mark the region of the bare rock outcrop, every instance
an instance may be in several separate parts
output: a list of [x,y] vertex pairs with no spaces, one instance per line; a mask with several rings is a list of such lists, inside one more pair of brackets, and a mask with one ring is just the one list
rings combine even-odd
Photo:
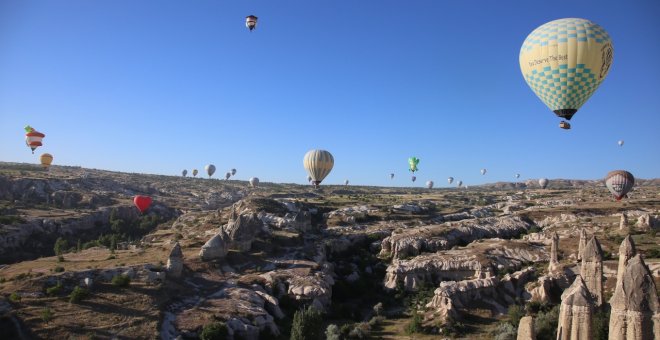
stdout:
[[517,340],[536,340],[536,335],[534,325],[534,318],[531,316],[525,316],[520,319],[518,329],[517,336]]
[[237,216],[226,225],[223,228],[230,242],[230,247],[241,252],[249,251],[254,240],[257,234],[263,227],[263,222],[258,218],[256,213],[244,213]]
[[640,255],[635,255],[626,264],[620,279],[617,283],[614,294],[610,300],[611,312],[609,327],[609,340],[645,340],[660,339],[660,306],[653,277]]
[[580,231],[580,236],[578,248],[577,260],[582,260],[582,257],[588,238],[585,228],[581,228]]
[[204,244],[201,249],[199,254],[200,258],[204,261],[216,260],[224,258],[228,254],[229,248],[226,239],[226,235],[221,231],[215,235]]
[[621,213],[620,223],[619,224],[619,228],[620,230],[624,230],[627,229],[628,220],[627,215],[624,211],[623,213]]
[[630,234],[624,238],[619,248],[619,254],[617,274],[617,283],[616,281],[617,288],[621,284],[624,272],[629,260],[636,254],[635,244]]
[[441,251],[431,254],[425,254],[406,260],[394,259],[391,265],[387,267],[384,286],[389,289],[394,289],[401,284],[407,291],[415,291],[420,284],[438,285],[441,281],[458,281],[472,279],[480,279],[494,277],[499,272],[519,269],[523,264],[542,261],[547,261],[548,255],[543,245],[532,244],[519,240],[488,239],[474,242],[463,248]]
[[593,302],[596,307],[600,307],[603,302],[603,253],[600,244],[594,235],[585,246],[583,254],[580,274],[588,290],[593,297]]
[[180,278],[183,268],[183,254],[179,243],[177,242],[170,252],[167,263],[166,268],[168,276],[174,278]]
[[654,229],[659,227],[660,223],[659,219],[655,216],[651,215],[647,213],[648,214],[643,214],[638,218],[636,223],[635,226],[640,229],[643,230],[647,230]]
[[558,258],[559,236],[556,231],[552,234],[551,240],[552,240],[551,244],[551,248],[549,266],[548,270],[551,272],[556,271],[558,268],[559,263]]
[[445,223],[407,230],[400,233],[395,232],[381,242],[381,257],[390,255],[398,259],[419,255],[423,252],[434,252],[438,250],[448,249],[458,244],[467,244],[477,239],[492,238],[513,238],[528,230],[531,226],[530,222],[518,216],[508,216],[504,217],[493,217]]
[[592,339],[592,333],[593,301],[590,293],[581,277],[578,275],[572,285],[564,291],[560,308],[557,335],[557,340],[575,340]]

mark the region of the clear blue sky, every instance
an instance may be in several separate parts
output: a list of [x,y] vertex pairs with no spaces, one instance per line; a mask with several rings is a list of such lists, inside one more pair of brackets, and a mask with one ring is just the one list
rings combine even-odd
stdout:
[[[524,179],[539,177],[597,179],[614,169],[625,168],[639,178],[660,177],[660,1],[553,1],[551,5],[533,1],[415,1],[373,0],[353,1],[93,0],[1,0],[0,5],[0,161],[36,162],[43,151],[53,154],[55,164],[134,172],[175,174],[211,163],[217,165],[219,178],[230,168],[238,168],[237,179],[259,176],[262,181],[306,183],[302,160],[307,149],[326,148],[335,156],[335,167],[323,183],[338,184],[349,178],[352,184],[409,186],[407,158],[414,155],[421,159],[416,187],[431,179],[443,187],[449,175],[469,185],[499,181],[512,181],[516,172]],[[571,121],[572,131],[558,129],[559,119],[532,93],[521,74],[517,58],[522,42],[531,31],[545,22],[564,17],[582,17],[602,25],[614,39],[614,62],[607,79]],[[29,124],[48,135],[34,156],[25,145],[23,126]],[[251,34],[244,25],[245,15],[258,15],[259,25]],[[480,176],[479,169],[488,168],[488,175]],[[626,140],[623,148],[617,146],[618,139]],[[389,172],[396,173],[395,181],[389,181]]]

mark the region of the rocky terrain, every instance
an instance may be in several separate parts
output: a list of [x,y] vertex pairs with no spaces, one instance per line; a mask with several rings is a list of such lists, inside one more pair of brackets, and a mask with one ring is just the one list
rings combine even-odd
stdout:
[[[311,308],[323,314],[319,327],[344,339],[480,338],[509,339],[660,339],[660,180],[640,180],[629,198],[616,203],[601,181],[555,180],[544,191],[531,183],[498,183],[461,189],[388,188],[352,186],[322,186],[320,190],[305,186],[264,183],[253,189],[242,181],[121,173],[99,170],[54,166],[47,172],[29,164],[0,163],[0,334],[7,339],[186,339],[207,338],[214,325],[220,325],[225,339],[289,339],[303,308]],[[132,204],[133,195],[151,195],[154,204],[142,215]]]

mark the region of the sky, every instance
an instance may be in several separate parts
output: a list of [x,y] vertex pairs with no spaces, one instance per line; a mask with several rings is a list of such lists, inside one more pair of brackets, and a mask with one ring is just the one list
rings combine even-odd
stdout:
[[[309,149],[326,149],[334,155],[335,166],[323,183],[392,186],[423,186],[428,179],[443,187],[450,175],[468,185],[505,181],[541,178],[600,179],[610,170],[626,169],[638,178],[660,178],[660,19],[660,1],[552,1],[552,5],[526,1],[262,0],[238,1],[212,0],[177,1],[169,0],[0,0],[0,161],[37,163],[40,153],[52,153],[55,164],[119,171],[174,175],[213,163],[220,178],[231,168],[237,168],[236,179],[259,177],[262,182],[307,183],[302,158]],[[532,92],[521,75],[518,58],[521,44],[532,30],[549,21],[569,17],[585,18],[601,25],[612,36],[615,57],[607,79],[571,120],[572,130],[558,129],[559,120]],[[34,156],[25,145],[23,127],[28,124],[47,135]],[[420,159],[417,182],[411,183],[406,160],[413,155]],[[258,15],[258,27],[250,33],[244,24],[246,15]]]

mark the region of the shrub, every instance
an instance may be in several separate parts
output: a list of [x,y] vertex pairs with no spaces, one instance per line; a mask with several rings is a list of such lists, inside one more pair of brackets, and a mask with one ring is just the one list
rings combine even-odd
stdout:
[[128,287],[130,284],[130,277],[126,275],[120,274],[121,275],[116,275],[112,278],[111,283],[116,286],[121,287]]
[[415,333],[421,333],[422,331],[422,316],[416,312],[415,311],[412,320],[407,324],[405,328],[405,332],[407,335],[411,335]]
[[553,340],[557,337],[556,333],[558,324],[559,310],[558,304],[548,311],[538,313],[534,321],[534,326],[537,336],[537,340]]
[[371,332],[371,327],[369,323],[365,322],[361,322],[361,323],[356,324],[353,328],[349,333],[349,338],[354,339],[367,339],[369,336]]
[[610,312],[609,308],[606,310],[597,311],[594,315],[592,320],[593,338],[595,340],[608,340],[609,326]]
[[87,290],[78,286],[76,286],[73,290],[69,296],[69,302],[72,303],[77,303],[81,301],[86,298],[87,298],[88,294],[89,294]]
[[376,315],[379,316],[383,314],[384,308],[382,302],[380,302],[373,306],[373,310]]
[[508,322],[501,322],[503,323],[499,323],[493,335],[494,335],[493,339],[496,340],[516,340],[517,336],[517,330]]
[[63,251],[68,248],[68,246],[67,241],[59,237],[56,241],[54,245],[54,250],[55,254],[59,256],[62,255]]
[[57,273],[62,272],[66,271],[65,270],[65,268],[61,266],[57,266],[52,270]]
[[225,323],[219,322],[208,324],[204,326],[200,336],[200,340],[224,340],[228,338],[228,331],[227,327]]
[[321,338],[322,317],[320,312],[316,309],[310,306],[304,309],[299,310],[294,314],[290,340],[296,340],[317,339]]
[[525,312],[523,308],[521,306],[517,305],[511,305],[508,310],[508,313],[509,321],[513,327],[517,329],[519,323],[521,318],[525,316]]
[[21,297],[18,293],[14,292],[9,296],[9,300],[12,302],[13,302],[17,303],[21,301]]
[[386,320],[386,318],[382,316],[375,316],[371,318],[368,323],[369,323],[369,325],[373,327],[376,326]]
[[59,295],[61,292],[63,288],[63,286],[61,282],[59,280],[56,285],[52,287],[46,289],[46,293],[48,296],[52,296]]
[[326,338],[326,340],[340,340],[341,338],[341,334],[340,330],[338,326],[334,324],[329,324],[325,332]]
[[48,323],[53,318],[53,314],[52,310],[48,307],[46,307],[46,308],[42,310],[41,315],[42,320],[46,323]]

